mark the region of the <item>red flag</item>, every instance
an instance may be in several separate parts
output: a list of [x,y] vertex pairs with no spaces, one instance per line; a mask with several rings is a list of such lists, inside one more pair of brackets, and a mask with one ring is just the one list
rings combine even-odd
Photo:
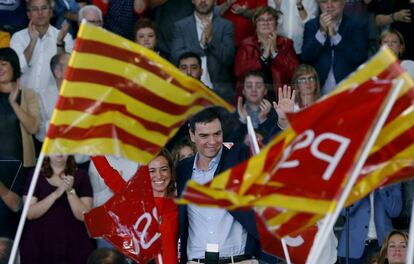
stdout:
[[92,237],[102,237],[113,245],[117,249],[132,259],[140,263],[147,263],[156,255],[161,253],[161,242],[157,212],[153,197],[149,172],[147,166],[142,166],[137,172],[135,176],[131,179],[121,191],[117,193],[102,206],[92,209],[89,213],[85,214],[85,222],[89,232]]

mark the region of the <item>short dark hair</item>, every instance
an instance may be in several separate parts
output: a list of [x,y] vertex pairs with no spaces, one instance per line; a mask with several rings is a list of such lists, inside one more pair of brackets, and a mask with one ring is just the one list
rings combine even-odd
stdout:
[[143,28],[151,28],[154,32],[156,35],[156,28],[154,23],[151,19],[147,18],[140,18],[135,24],[133,30],[133,38],[135,39],[138,31]]
[[209,123],[217,119],[222,123],[221,117],[215,108],[206,108],[190,118],[189,121],[189,128],[192,133],[196,132],[195,131],[195,127],[197,123]]
[[195,58],[197,61],[200,67],[201,67],[202,62],[201,61],[201,57],[197,54],[193,52],[185,52],[179,56],[177,64],[177,66],[178,68],[182,60],[190,58]]
[[13,77],[12,81],[16,81],[21,75],[21,70],[18,56],[16,52],[12,49],[8,47],[4,48],[0,48],[0,61],[6,61],[10,63],[13,70]]
[[127,264],[126,258],[120,253],[117,251],[113,249],[109,248],[99,248],[95,250],[89,255],[87,262],[87,264]]
[[[0,240],[0,264],[7,264],[11,254],[13,243],[13,241],[8,238],[4,237],[1,237]],[[19,255],[17,255],[15,259],[14,263],[18,263]]]
[[255,76],[253,77],[258,77],[262,78],[263,82],[266,83],[267,83],[267,79],[265,74],[261,71],[255,70],[250,70],[244,75],[243,84],[247,78],[250,77]]

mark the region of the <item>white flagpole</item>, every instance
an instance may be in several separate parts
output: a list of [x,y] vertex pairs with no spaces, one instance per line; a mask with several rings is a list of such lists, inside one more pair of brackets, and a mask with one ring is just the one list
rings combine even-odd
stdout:
[[158,264],[163,264],[162,255],[160,254],[157,255],[158,259]]
[[413,222],[414,216],[414,204],[413,202],[411,214],[411,218],[409,232],[409,237],[407,253],[406,258],[406,264],[413,264],[414,256],[414,226]]
[[[260,152],[260,149],[257,140],[252,122],[250,116],[247,116],[247,124],[246,122],[248,134],[250,143],[253,149],[253,154],[256,155]],[[282,238],[281,241],[283,250],[287,264],[291,264],[291,262],[287,246],[286,242],[284,238]]]
[[399,80],[393,87],[390,93],[389,99],[385,106],[383,111],[380,115],[373,129],[370,137],[367,141],[361,154],[359,159],[356,164],[346,185],[343,192],[340,197],[337,205],[333,213],[327,214],[326,221],[318,232],[322,233],[320,234],[318,243],[313,243],[311,250],[306,263],[309,264],[316,264],[327,241],[328,241],[329,235],[330,230],[332,230],[337,219],[351,191],[353,186],[356,181],[365,162],[373,145],[379,134],[381,129],[387,118],[400,92],[403,85],[404,80]]
[[19,244],[24,226],[27,216],[30,204],[31,199],[32,199],[35,187],[37,183],[41,167],[42,167],[44,156],[45,155],[41,152],[38,159],[32,180],[31,181],[29,189],[20,219],[16,235],[14,239],[14,241],[10,257],[8,263],[9,264],[13,264],[16,257]]

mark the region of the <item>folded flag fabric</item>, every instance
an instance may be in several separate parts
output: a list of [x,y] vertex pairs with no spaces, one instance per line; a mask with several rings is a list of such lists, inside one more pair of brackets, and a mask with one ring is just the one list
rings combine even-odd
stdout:
[[60,94],[42,150],[43,154],[71,154],[102,155],[106,154],[121,156],[145,164],[150,161],[176,132],[189,116],[208,106],[222,106],[229,110],[231,106],[200,82],[181,73],[178,69],[155,53],[132,42],[98,27],[83,23],[80,28],[74,50],[65,75]]

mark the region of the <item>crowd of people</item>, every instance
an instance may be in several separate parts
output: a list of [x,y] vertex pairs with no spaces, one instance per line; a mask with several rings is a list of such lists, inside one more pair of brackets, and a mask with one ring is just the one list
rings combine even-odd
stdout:
[[[74,45],[78,28],[83,21],[116,33],[156,53],[173,64],[185,74],[199,81],[234,106],[236,111],[231,114],[220,108],[207,109],[192,117],[148,165],[160,226],[164,263],[278,263],[283,261],[262,251],[253,211],[231,211],[215,208],[204,208],[193,205],[176,205],[172,200],[180,196],[190,178],[201,184],[250,157],[246,123],[250,116],[260,147],[289,126],[286,114],[306,108],[331,91],[381,47],[386,44],[399,59],[400,65],[414,79],[413,0],[121,0],[12,0],[0,2],[0,134],[0,263],[6,263],[22,207],[26,199],[35,163],[47,131]],[[84,213],[105,203],[135,174],[141,165],[124,158],[112,156],[95,156],[91,157],[58,155],[45,158],[29,209],[16,263],[132,263],[105,240],[90,238],[84,222]],[[379,189],[349,207],[343,215],[349,224],[341,228],[335,260],[322,259],[320,263],[404,263],[408,238],[405,232],[408,227],[414,190],[412,182],[403,182]]]

